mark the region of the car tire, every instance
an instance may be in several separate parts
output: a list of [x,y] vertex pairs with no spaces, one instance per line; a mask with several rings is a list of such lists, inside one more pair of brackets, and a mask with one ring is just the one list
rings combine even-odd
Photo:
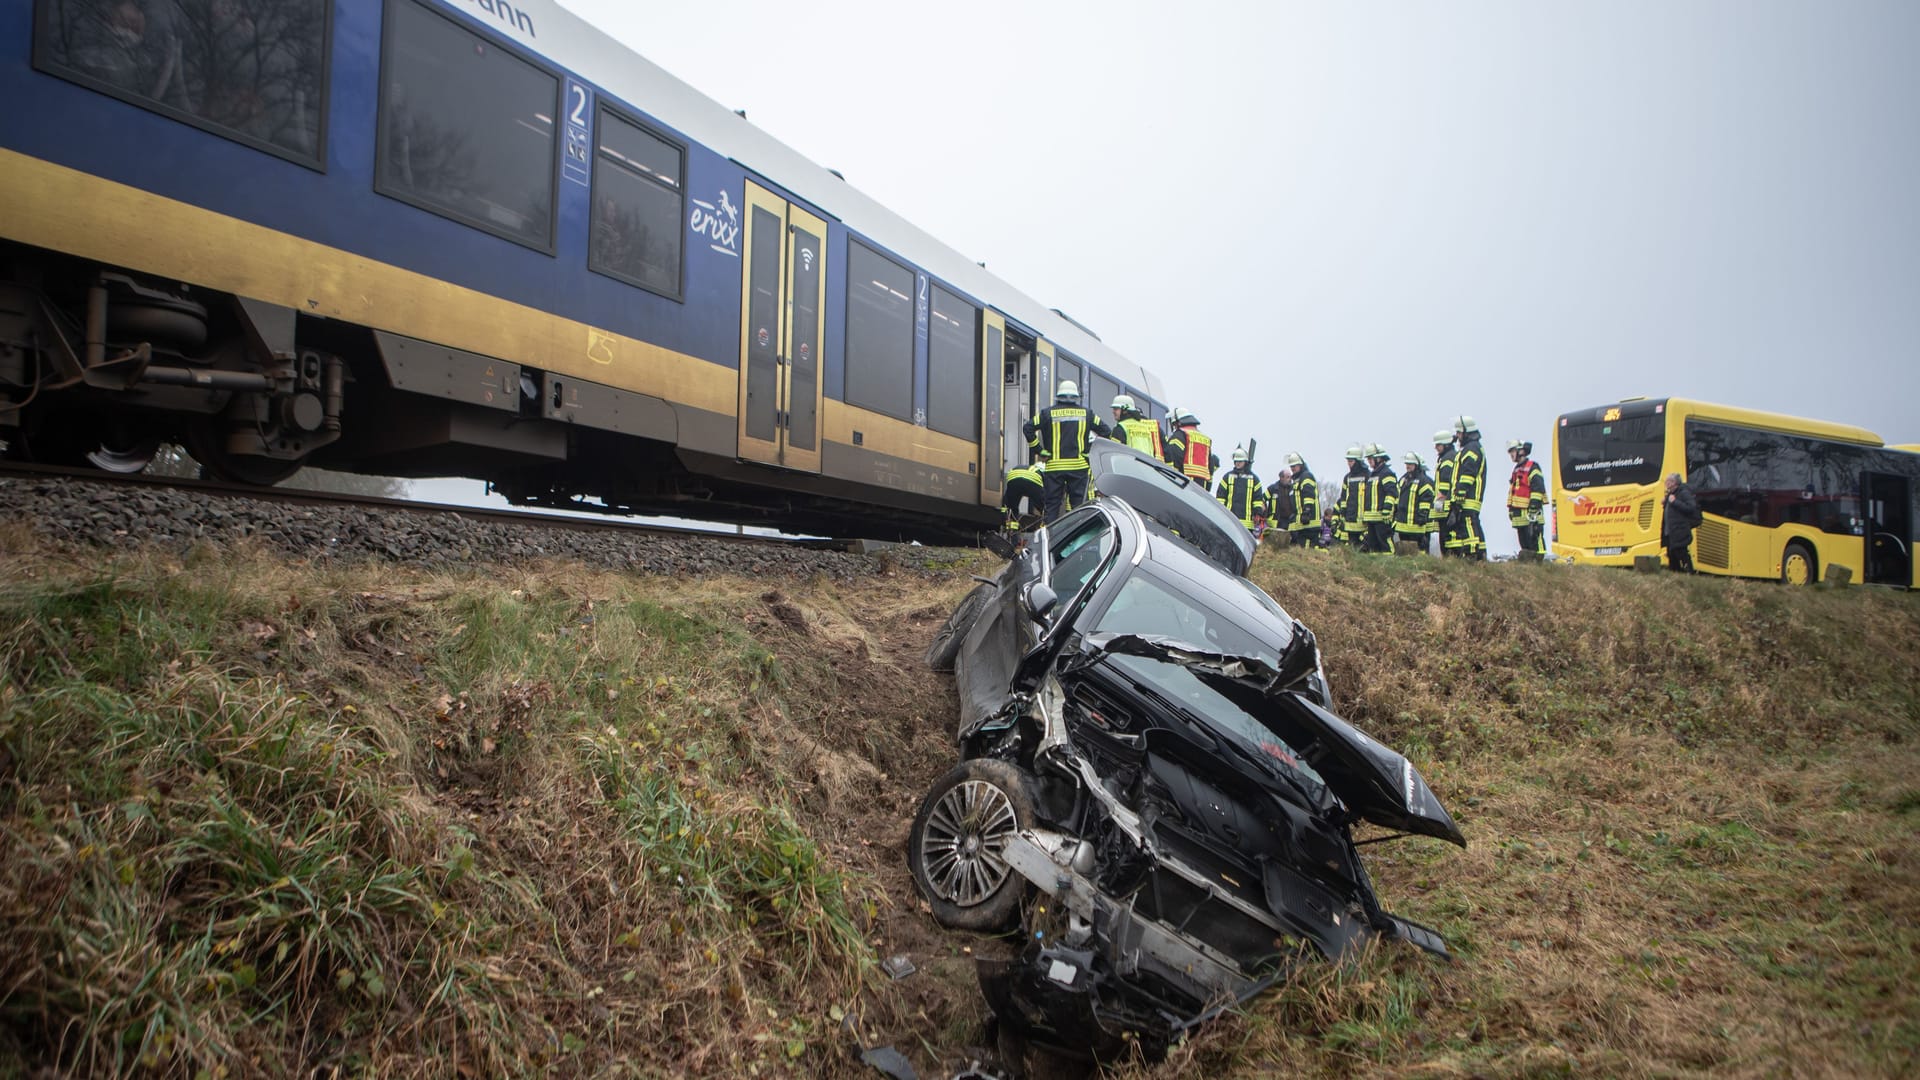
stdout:
[[1781,580],[1788,585],[1810,585],[1816,580],[1817,568],[1817,560],[1811,548],[1802,541],[1796,540],[1787,544],[1783,553],[1781,568]]
[[952,672],[961,646],[992,596],[996,586],[982,583],[968,593],[936,635],[926,654],[926,664],[935,672]]
[[927,902],[936,921],[945,928],[995,933],[1012,926],[1018,917],[1028,882],[1001,857],[1008,839],[1035,821],[1035,795],[1030,775],[1005,761],[972,758],[955,767],[937,781],[924,799],[912,825],[908,843],[908,862],[917,887]]

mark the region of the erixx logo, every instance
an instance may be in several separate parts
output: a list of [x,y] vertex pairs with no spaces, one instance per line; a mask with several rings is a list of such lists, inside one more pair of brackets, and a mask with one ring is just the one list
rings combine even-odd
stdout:
[[1581,521],[1599,518],[1608,518],[1624,516],[1632,513],[1632,506],[1627,503],[1621,503],[1603,506],[1595,504],[1591,498],[1583,493],[1574,496],[1571,501],[1574,520]]

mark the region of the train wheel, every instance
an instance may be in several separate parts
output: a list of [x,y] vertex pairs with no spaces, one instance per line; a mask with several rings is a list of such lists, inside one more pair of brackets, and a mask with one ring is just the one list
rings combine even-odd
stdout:
[[1802,586],[1812,583],[1816,572],[1816,558],[1807,545],[1800,541],[1795,541],[1788,544],[1783,554],[1781,574],[1781,580],[1789,585]]
[[195,424],[187,432],[186,448],[193,458],[200,463],[206,476],[232,483],[260,486],[272,486],[290,477],[305,465],[306,456],[289,460],[231,453],[226,447],[223,429],[219,425]]

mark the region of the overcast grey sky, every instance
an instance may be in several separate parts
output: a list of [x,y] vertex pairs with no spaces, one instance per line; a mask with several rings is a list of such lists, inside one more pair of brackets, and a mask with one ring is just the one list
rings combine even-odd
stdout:
[[[1324,481],[1343,472],[1342,449],[1360,439],[1431,457],[1430,434],[1460,411],[1482,421],[1496,490],[1504,486],[1506,438],[1531,438],[1544,465],[1555,415],[1631,395],[1688,396],[1862,424],[1893,442],[1920,442],[1920,2],[1897,0],[1650,2],[998,2],[946,5],[828,0],[711,5],[562,0],[625,43],[1033,296],[1070,314],[1164,378],[1172,403],[1192,408],[1223,449],[1257,436],[1260,474],[1270,480],[1286,450],[1299,449]],[[1515,546],[1503,515],[1489,508],[1496,551]]]

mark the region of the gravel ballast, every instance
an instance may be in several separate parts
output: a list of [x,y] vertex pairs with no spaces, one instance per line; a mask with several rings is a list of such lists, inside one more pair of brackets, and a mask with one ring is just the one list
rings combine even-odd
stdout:
[[193,490],[60,479],[0,477],[0,513],[59,545],[112,549],[155,548],[183,553],[203,542],[223,547],[251,541],[305,559],[371,559],[434,565],[570,560],[596,566],[640,573],[859,577],[889,570],[921,568],[942,549],[891,547],[871,556],[727,536],[661,535],[648,532],[478,520],[460,514],[389,509],[352,505],[313,505],[201,493]]

